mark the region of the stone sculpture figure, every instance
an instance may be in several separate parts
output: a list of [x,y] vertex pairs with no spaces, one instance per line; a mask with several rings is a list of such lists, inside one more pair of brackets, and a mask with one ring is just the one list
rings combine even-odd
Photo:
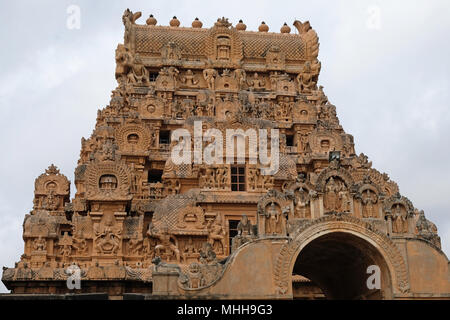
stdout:
[[192,87],[198,84],[199,81],[195,79],[195,76],[191,69],[188,69],[185,73],[182,79],[183,82],[186,86],[191,87]]
[[209,222],[207,228],[209,233],[208,234],[208,242],[214,250],[215,245],[216,242],[219,242],[220,246],[217,250],[215,250],[218,254],[224,254],[226,249],[226,243],[225,239],[226,233],[222,223],[221,215],[219,213],[214,220]]
[[377,195],[372,191],[368,189],[363,193],[361,200],[363,205],[363,217],[371,218],[375,218],[377,217],[377,213],[375,211],[375,206],[377,202]]
[[335,181],[333,177],[332,176],[326,185],[326,192],[324,196],[324,206],[327,210],[331,211],[335,211],[340,207],[339,200],[338,191],[339,193],[339,187]]
[[163,225],[160,231],[155,231],[153,227],[149,226],[147,233],[147,235],[151,237],[156,238],[159,242],[155,247],[155,251],[156,255],[162,257],[162,250],[167,254],[171,255],[175,255],[177,262],[181,262],[181,257],[180,252],[178,248],[172,241],[172,236],[169,234],[167,225]]
[[269,222],[265,225],[269,227],[266,230],[266,234],[270,234],[274,235],[278,233],[278,227],[280,220],[280,213],[277,209],[274,203],[275,202],[272,202],[269,207],[266,211],[266,220]]
[[308,93],[312,91],[312,90],[316,88],[316,83],[315,78],[318,73],[319,73],[320,69],[320,63],[316,63],[312,64],[308,60],[303,67],[302,72],[298,74],[297,79],[299,87],[299,91],[302,92]]
[[215,90],[215,79],[217,76],[217,71],[214,69],[206,69],[203,71],[203,75],[206,82],[209,90]]
[[149,73],[148,71],[143,64],[139,54],[136,54],[134,58],[133,64],[131,65],[131,69],[128,74],[127,76],[128,82],[126,83],[130,84],[134,84],[138,85],[145,84],[149,82]]
[[244,89],[245,86],[247,82],[246,78],[246,74],[245,70],[241,69],[237,69],[234,71],[235,77],[238,82],[238,86],[240,90]]
[[111,215],[107,215],[104,222],[99,225],[94,226],[95,237],[94,239],[95,247],[98,253],[103,254],[117,254],[122,239],[121,235],[121,231],[115,225],[113,217]]
[[251,89],[254,90],[259,90],[264,89],[265,81],[260,79],[258,74],[259,73],[255,72],[250,80],[248,80],[248,84]]
[[34,240],[33,245],[33,249],[36,251],[45,251],[46,249],[46,243],[47,243],[46,239],[45,239],[40,236]]
[[310,199],[309,194],[306,190],[301,187],[300,187],[296,193],[296,199],[295,212],[297,217],[302,218],[306,218],[310,216]]
[[393,210],[393,223],[392,228],[394,233],[406,233],[408,232],[407,227],[407,220],[406,213],[400,204],[396,204]]

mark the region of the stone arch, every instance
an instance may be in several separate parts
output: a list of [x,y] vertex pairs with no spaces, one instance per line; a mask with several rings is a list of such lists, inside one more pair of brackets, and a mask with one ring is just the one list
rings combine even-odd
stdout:
[[288,295],[292,289],[292,274],[297,259],[304,248],[315,240],[324,235],[338,233],[348,234],[357,238],[374,247],[384,260],[387,267],[391,289],[391,294],[408,292],[410,288],[406,265],[400,252],[393,242],[384,234],[376,230],[370,225],[355,217],[339,215],[333,215],[320,218],[309,223],[298,229],[292,236],[293,240],[283,245],[277,258],[275,266],[275,284],[279,295]]
[[[151,142],[150,131],[145,126],[137,124],[126,124],[117,129],[115,135],[120,151],[137,152],[147,152],[151,146]],[[132,137],[131,136],[136,136],[136,141],[132,144],[129,138]]]
[[390,213],[394,205],[399,204],[403,206],[404,206],[407,211],[408,215],[412,215],[414,211],[414,207],[412,203],[409,199],[405,197],[400,195],[400,193],[396,193],[395,195],[391,197],[386,199],[384,205],[384,209],[386,213]]
[[[130,198],[131,174],[127,166],[119,162],[98,163],[94,162],[89,164],[86,170],[86,197],[91,200],[117,199],[124,199],[128,200]],[[101,177],[107,175],[114,176],[117,180],[117,185],[115,189],[105,191],[100,188],[99,182]]]
[[326,183],[329,178],[335,176],[340,178],[344,181],[346,185],[349,190],[349,192],[354,184],[354,181],[352,177],[348,171],[342,168],[334,168],[328,167],[321,172],[317,178],[316,189],[319,192],[323,192],[325,188]]

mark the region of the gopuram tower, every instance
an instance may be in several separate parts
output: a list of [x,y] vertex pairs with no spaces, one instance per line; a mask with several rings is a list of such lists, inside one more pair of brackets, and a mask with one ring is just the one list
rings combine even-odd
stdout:
[[[355,153],[354,140],[340,125],[335,106],[330,103],[318,81],[321,65],[318,59],[319,38],[308,22],[294,21],[294,33],[286,23],[279,32],[271,32],[263,21],[258,32],[248,31],[242,21],[234,25],[222,17],[210,28],[204,28],[201,20],[195,19],[190,27],[182,27],[175,16],[168,26],[159,26],[152,15],[142,24],[136,23],[141,14],[126,9],[122,18],[125,28],[124,43],[118,45],[115,54],[117,87],[112,92],[109,105],[98,111],[96,125],[91,136],[81,140],[81,152],[75,171],[75,196],[70,198],[70,181],[53,164],[36,179],[33,208],[23,222],[24,251],[14,268],[3,268],[2,281],[13,294],[31,294],[102,293],[113,299],[141,295],[147,299],[177,296],[181,298],[203,297],[245,299],[381,299],[450,298],[448,259],[442,251],[436,226],[400,192],[398,186],[387,174],[377,171],[365,155]],[[174,150],[182,150],[188,161],[173,158]],[[271,162],[263,161],[263,150]],[[207,154],[212,155],[215,161],[207,161]]]

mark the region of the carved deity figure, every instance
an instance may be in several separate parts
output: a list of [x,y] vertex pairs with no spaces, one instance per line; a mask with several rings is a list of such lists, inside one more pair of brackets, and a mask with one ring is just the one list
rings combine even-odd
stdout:
[[363,205],[363,217],[368,218],[375,218],[377,217],[377,213],[375,210],[375,206],[377,202],[377,195],[372,191],[368,189],[363,192],[361,200]]
[[324,199],[324,207],[327,211],[332,212],[351,212],[351,198],[346,186],[344,182],[337,178],[331,177],[326,185]]
[[309,142],[308,138],[308,134],[306,133],[301,133],[300,136],[301,152],[306,153],[308,153],[310,150]]
[[183,84],[189,87],[192,87],[198,84],[199,81],[195,79],[195,76],[192,70],[188,69],[185,73],[183,77],[182,78]]
[[315,62],[317,63],[311,64],[308,60],[303,67],[302,72],[298,74],[297,79],[299,87],[299,91],[308,93],[316,87],[316,77],[320,71],[320,63]]
[[245,86],[247,81],[246,78],[246,74],[245,70],[241,69],[236,69],[234,72],[236,80],[237,78],[239,88],[240,90],[244,89]]
[[196,249],[192,239],[192,237],[189,237],[188,241],[185,245],[184,250],[184,254],[191,256],[197,252],[197,249]]
[[135,238],[131,238],[128,243],[128,251],[130,255],[135,255],[133,256],[140,255],[140,254],[143,248],[143,239]]
[[301,187],[300,187],[295,194],[296,194],[295,215],[299,218],[306,218],[310,217],[310,199],[308,191]]
[[266,219],[266,234],[271,234],[273,235],[278,233],[279,229],[279,225],[281,221],[280,217],[280,213],[276,206],[274,202],[272,202],[269,207],[266,211],[265,213]]
[[252,90],[259,90],[264,89],[265,83],[265,81],[259,78],[258,72],[257,74],[256,71],[253,75],[253,76],[248,82],[248,84]]
[[113,139],[109,138],[101,145],[101,155],[100,159],[103,161],[109,160],[110,161],[114,161],[115,159],[115,153],[116,149],[118,149],[117,145],[114,144]]
[[351,208],[351,202],[349,194],[342,184],[341,185],[338,195],[339,195],[340,211],[345,212],[350,212]]
[[393,221],[392,226],[392,231],[395,233],[406,233],[408,232],[406,211],[404,209],[400,204],[396,204],[394,208],[393,209],[392,217]]
[[[226,234],[224,226],[223,227],[221,216],[218,214],[214,220],[209,222],[207,227],[208,231],[208,242],[212,247],[213,248],[218,248],[214,250],[220,255],[225,254],[226,245],[226,241],[225,238]],[[220,246],[218,247],[214,245],[218,242]]]
[[161,252],[163,251],[172,255],[172,254],[176,256],[176,261],[181,263],[180,256],[180,252],[178,247],[171,241],[175,239],[169,234],[167,225],[163,225],[161,229],[157,232],[155,232],[153,227],[150,225],[146,235],[155,238],[160,242],[155,246],[155,251],[157,256],[161,256]]
[[86,239],[80,238],[79,238],[75,235],[74,234],[73,241],[73,247],[76,249],[78,254],[81,255],[87,255],[88,251],[88,248]]
[[149,73],[148,71],[143,64],[139,54],[136,54],[134,58],[133,64],[131,65],[131,69],[128,74],[127,77],[128,81],[126,82],[129,84],[145,84],[149,82]]
[[335,181],[333,177],[332,176],[326,185],[326,188],[324,198],[324,206],[327,210],[334,211],[340,207],[338,194],[339,192],[339,186]]
[[54,190],[50,190],[49,194],[44,198],[43,202],[42,207],[47,210],[53,211],[57,209],[58,209],[59,201],[58,197],[56,196]]
[[95,236],[94,241],[97,252],[104,254],[117,254],[118,250],[120,246],[121,236],[121,230],[115,226],[114,220],[112,215],[106,216],[103,224],[97,225],[94,228]]
[[173,79],[174,86],[176,89],[177,85],[177,79],[180,72],[179,71],[177,68],[170,66],[167,70],[168,75]]
[[[133,60],[132,56],[128,49],[122,45],[121,46],[120,44],[116,50],[115,56],[116,64],[116,70],[115,72],[119,85],[124,85],[126,81],[128,72],[132,64]],[[116,90],[112,92],[116,96],[120,96],[120,91]]]
[[208,87],[208,89],[213,90],[215,90],[215,79],[217,76],[217,71],[214,69],[206,69],[203,71],[203,75]]
[[252,235],[252,225],[247,216],[247,215],[244,214],[241,219],[237,226],[238,236],[248,236]]
[[40,236],[34,240],[33,243],[33,250],[36,251],[45,251],[46,249],[47,244],[46,239],[45,239]]

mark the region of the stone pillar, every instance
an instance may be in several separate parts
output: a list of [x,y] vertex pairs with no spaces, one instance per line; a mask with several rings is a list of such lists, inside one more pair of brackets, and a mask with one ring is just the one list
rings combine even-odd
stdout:
[[179,272],[175,269],[171,270],[167,268],[163,268],[165,269],[157,272],[155,267],[152,274],[153,284],[153,290],[152,295],[170,296],[174,296],[180,294],[178,290],[178,284]]
[[324,210],[323,199],[323,195],[319,195],[319,211],[320,215],[319,217],[325,216],[324,215]]

